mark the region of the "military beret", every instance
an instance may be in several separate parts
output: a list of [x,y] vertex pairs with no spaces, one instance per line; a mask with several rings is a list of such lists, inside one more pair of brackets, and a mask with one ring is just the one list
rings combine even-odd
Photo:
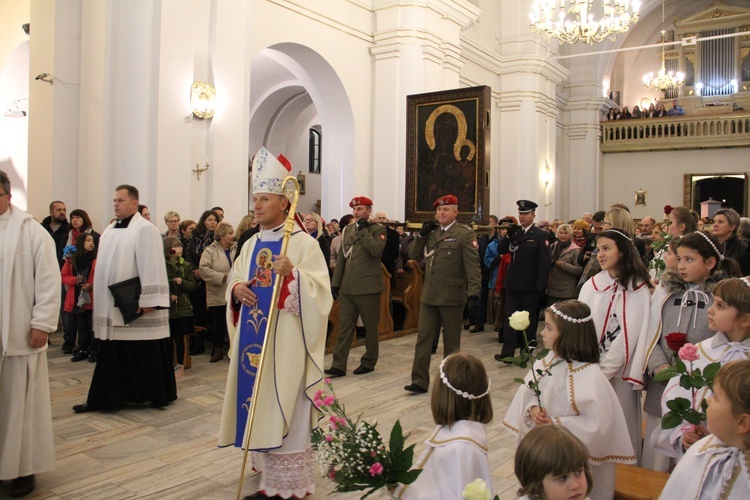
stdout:
[[441,197],[436,200],[433,204],[434,208],[435,207],[446,205],[458,205],[458,199],[454,196],[449,194]]
[[526,200],[517,200],[518,210],[519,213],[527,213],[534,212],[538,205],[532,201]]
[[363,196],[358,196],[360,197],[354,197],[350,202],[349,206],[353,208],[354,207],[358,205],[372,206],[373,204],[372,200],[367,197]]

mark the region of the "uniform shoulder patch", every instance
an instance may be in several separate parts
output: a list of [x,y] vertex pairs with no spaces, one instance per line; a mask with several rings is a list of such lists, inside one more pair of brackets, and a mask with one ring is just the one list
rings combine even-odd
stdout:
[[472,240],[472,247],[474,248],[478,248],[478,243],[476,238],[475,238],[473,239]]
[[549,240],[547,239],[544,240],[546,246],[549,246]]
[[381,240],[385,240],[386,239],[386,235],[382,233],[379,235]]

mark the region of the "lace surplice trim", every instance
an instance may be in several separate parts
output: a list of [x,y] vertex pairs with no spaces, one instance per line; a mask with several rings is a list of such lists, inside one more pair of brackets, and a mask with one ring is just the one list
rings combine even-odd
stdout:
[[265,452],[252,452],[252,459],[254,468],[261,472],[260,489],[268,496],[278,495],[287,498],[294,496],[301,498],[313,493],[315,489],[314,483],[315,471],[313,451],[310,446],[304,451],[284,454]]
[[147,285],[143,286],[141,291],[141,295],[169,295],[169,289],[168,285],[154,284],[152,285]]

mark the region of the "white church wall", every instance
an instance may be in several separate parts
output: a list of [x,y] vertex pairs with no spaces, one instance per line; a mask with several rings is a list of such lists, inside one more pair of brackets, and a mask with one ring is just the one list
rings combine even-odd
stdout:
[[[603,155],[601,179],[602,193],[599,209],[605,209],[618,201],[628,205],[634,218],[639,219],[647,215],[660,219],[664,205],[683,205],[683,174],[750,173],[750,148],[731,148],[729,149],[682,150],[676,151],[616,153]],[[635,190],[642,189],[647,191],[647,206],[634,206]]]

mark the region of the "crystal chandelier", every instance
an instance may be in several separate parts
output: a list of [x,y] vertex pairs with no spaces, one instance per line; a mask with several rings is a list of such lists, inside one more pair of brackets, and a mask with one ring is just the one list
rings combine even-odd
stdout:
[[661,54],[661,68],[655,76],[653,72],[644,75],[643,80],[644,86],[648,89],[666,91],[681,87],[684,83],[685,74],[681,72],[666,71],[665,62],[665,31],[662,29],[661,36],[662,49]]
[[684,83],[685,74],[681,72],[666,71],[665,62],[665,36],[666,32],[664,28],[664,1],[662,1],[662,19],[661,42],[661,68],[656,76],[651,71],[643,76],[643,80],[644,86],[648,89],[665,91],[676,89],[682,86]]
[[[558,39],[561,44],[566,42],[573,44],[580,40],[589,44],[597,43],[607,39],[614,40],[617,35],[627,31],[632,23],[636,22],[639,17],[640,1],[622,0],[601,0],[602,19],[596,20],[591,12],[594,0],[539,0],[534,5],[530,14],[532,31],[543,34],[547,39],[553,37]],[[567,19],[567,13],[571,14],[573,18]]]

